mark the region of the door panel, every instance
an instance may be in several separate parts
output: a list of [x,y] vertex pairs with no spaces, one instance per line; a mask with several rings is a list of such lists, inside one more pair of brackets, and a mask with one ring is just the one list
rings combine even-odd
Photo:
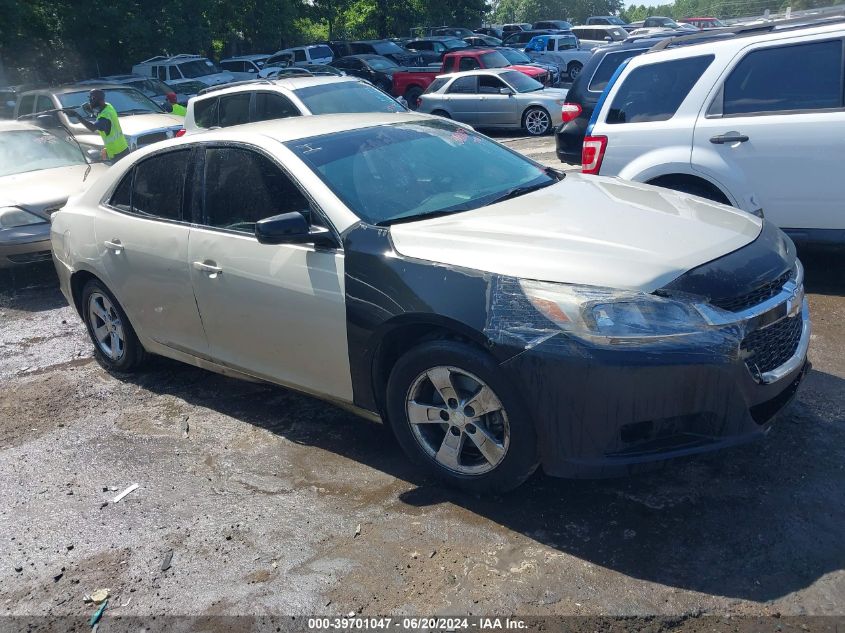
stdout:
[[303,212],[313,223],[321,223],[312,209],[312,203],[274,161],[249,147],[210,147],[206,147],[203,180],[202,226],[192,228],[189,243],[190,273],[202,321],[208,336],[212,357],[219,363],[265,378],[311,392],[351,402],[352,394],[347,342],[343,255],[341,249],[319,249],[311,245],[260,245],[253,234],[256,221],[282,213]]
[[[129,172],[113,196],[110,204],[123,212],[101,206],[95,221],[95,237],[102,269],[105,273],[107,285],[121,303],[138,333],[165,345],[202,357],[208,357],[208,346],[195,301],[188,264],[189,225],[178,222],[182,194],[182,182],[189,151],[169,152],[174,155],[171,161],[155,155],[140,163],[135,170],[135,189],[130,200],[128,193],[131,188],[133,172]],[[161,218],[142,217],[141,213],[149,213],[158,207]]]

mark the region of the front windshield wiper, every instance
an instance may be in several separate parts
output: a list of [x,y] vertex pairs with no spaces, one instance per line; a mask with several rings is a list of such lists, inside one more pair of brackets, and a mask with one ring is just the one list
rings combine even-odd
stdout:
[[136,108],[137,109],[133,109],[125,110],[118,113],[121,115],[131,115],[138,114],[157,113],[153,110]]
[[412,215],[390,218],[376,223],[376,226],[390,226],[396,224],[408,222],[413,222],[424,219],[430,219],[445,216],[464,211],[470,210],[477,207],[469,204],[461,204],[444,209]]
[[494,204],[520,196],[552,185],[560,181],[557,178],[552,180],[533,185],[518,186],[508,190],[499,196],[487,202],[488,206]]

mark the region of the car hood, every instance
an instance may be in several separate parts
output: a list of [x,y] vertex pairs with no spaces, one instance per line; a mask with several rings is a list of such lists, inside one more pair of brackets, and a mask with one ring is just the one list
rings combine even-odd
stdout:
[[68,197],[84,190],[100,175],[109,168],[101,163],[90,164],[91,170],[86,178],[87,165],[76,165],[29,172],[0,178],[0,206],[17,206],[49,218],[49,212],[64,204]]
[[508,67],[512,69],[532,76],[547,72],[545,69],[536,66],[530,65],[515,64]]
[[448,265],[534,280],[640,290],[648,293],[665,285],[688,270],[736,250],[755,240],[762,229],[762,220],[744,212],[697,197],[612,178],[569,174],[562,182],[516,198],[482,208],[433,219],[393,225],[389,230],[395,249],[401,255]]
[[121,128],[124,134],[133,136],[147,132],[152,130],[175,127],[181,127],[183,124],[183,119],[166,113],[147,113],[149,114],[120,115],[119,120]]

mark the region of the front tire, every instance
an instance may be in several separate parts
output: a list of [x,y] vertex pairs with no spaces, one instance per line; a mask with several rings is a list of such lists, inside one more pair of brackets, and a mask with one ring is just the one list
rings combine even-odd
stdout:
[[527,110],[523,116],[523,127],[528,134],[532,136],[542,136],[548,133],[552,127],[552,123],[550,115],[545,109],[538,107],[532,107]]
[[402,448],[411,459],[441,481],[472,493],[488,494],[504,492],[517,487],[533,473],[538,463],[536,434],[529,415],[518,393],[489,355],[468,345],[451,341],[433,341],[418,346],[401,357],[392,370],[388,383],[386,400],[389,422]]
[[95,357],[108,370],[124,373],[132,372],[142,363],[146,354],[128,318],[119,303],[105,285],[93,278],[85,284],[82,293],[82,315],[90,337],[94,345]]

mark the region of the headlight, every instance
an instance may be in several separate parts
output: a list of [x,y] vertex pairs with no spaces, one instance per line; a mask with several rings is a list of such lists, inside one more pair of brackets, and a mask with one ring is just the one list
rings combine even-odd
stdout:
[[33,225],[48,222],[44,218],[24,210],[17,207],[0,207],[0,228],[12,228]]
[[521,280],[520,287],[535,309],[563,330],[577,337],[587,339],[637,339],[687,335],[701,332],[711,327],[692,303],[639,292],[597,287],[569,285]]

